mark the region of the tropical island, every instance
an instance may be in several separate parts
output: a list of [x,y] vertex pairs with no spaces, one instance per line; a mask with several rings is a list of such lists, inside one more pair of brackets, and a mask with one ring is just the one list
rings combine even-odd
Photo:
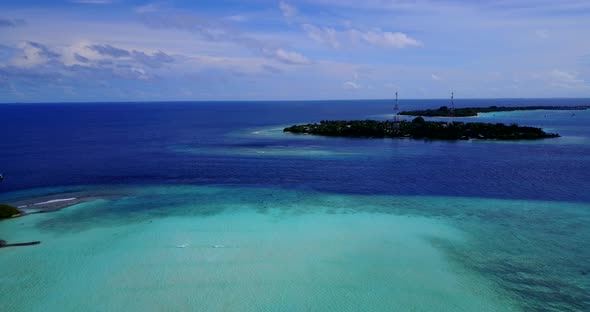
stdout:
[[455,108],[454,110],[446,106],[443,106],[437,109],[431,109],[407,111],[401,111],[398,115],[434,117],[472,117],[476,116],[480,113],[501,112],[521,111],[538,110],[583,110],[590,109],[590,106],[534,106],[512,107],[499,106],[481,107],[475,107]]
[[307,134],[338,137],[390,138],[407,138],[441,140],[468,140],[472,139],[487,140],[531,140],[560,137],[558,134],[548,133],[539,128],[524,126],[519,126],[515,124],[507,125],[500,123],[487,123],[473,122],[469,123],[455,122],[425,121],[423,117],[417,117],[411,121],[401,121],[397,122],[391,121],[360,120],[342,121],[321,121],[320,123],[295,125],[286,128],[282,131],[298,134]]

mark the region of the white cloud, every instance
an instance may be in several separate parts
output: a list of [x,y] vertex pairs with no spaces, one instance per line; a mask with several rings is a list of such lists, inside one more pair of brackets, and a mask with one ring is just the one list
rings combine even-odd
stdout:
[[421,46],[422,44],[418,41],[410,37],[403,33],[399,32],[385,32],[378,30],[373,30],[364,32],[354,29],[350,29],[348,32],[352,41],[355,42],[363,42],[375,46],[394,48],[403,48],[415,46]]
[[367,44],[371,46],[387,48],[397,48],[418,47],[423,45],[418,40],[414,39],[403,33],[399,32],[385,32],[378,30],[367,31],[363,32],[356,29],[349,29],[345,31],[338,31],[333,28],[327,27],[318,27],[311,24],[303,24],[302,27],[307,34],[309,38],[317,42],[336,48],[341,47],[341,41],[347,41],[352,44]]
[[433,73],[432,75],[431,73],[431,78],[436,81],[440,81],[441,79],[439,76]]
[[177,70],[190,73],[195,73],[212,70],[220,72],[233,73],[238,73],[244,75],[257,75],[267,73],[279,73],[283,71],[284,68],[289,68],[284,65],[278,64],[269,65],[266,59],[259,57],[224,57],[204,55],[187,57],[177,64]]
[[182,15],[160,14],[141,14],[142,20],[145,24],[156,29],[177,29],[191,32],[206,40],[211,42],[228,43],[251,50],[262,55],[286,64],[306,64],[310,62],[307,58],[300,53],[288,50],[288,46],[279,41],[258,38],[241,32],[240,30],[214,19],[197,15],[187,14]]
[[285,17],[293,17],[297,15],[298,13],[298,11],[296,7],[289,4],[283,1],[282,0],[279,4],[279,6],[282,12]]
[[[88,41],[80,41],[67,46],[63,48],[63,52],[61,60],[66,66],[79,65],[86,66],[88,62],[83,62],[83,60],[95,61],[103,58],[99,53],[93,50],[89,49],[89,46],[94,44]],[[78,55],[78,57],[75,56]]]
[[61,55],[50,49],[44,45],[36,42],[25,41],[18,44],[19,51],[11,61],[12,65],[19,67],[26,67],[26,68],[44,64],[52,60],[57,60]]
[[[415,46],[422,46],[421,42],[401,32],[390,32],[377,29],[366,31],[361,31],[352,27],[352,23],[348,21],[343,23],[345,30],[339,31],[332,27],[322,27],[309,23],[302,23],[301,27],[312,40],[329,46],[333,48],[337,48],[341,46],[341,41],[346,40],[350,43],[364,43],[373,46],[389,48],[403,48]],[[293,20],[290,19],[298,14],[297,8],[282,1],[279,5],[284,15],[289,23]]]
[[573,88],[578,88],[582,87],[583,88],[588,87],[583,79],[579,78],[576,73],[564,71],[562,70],[554,69],[546,75],[548,85],[553,87],[566,88],[570,89]]
[[161,73],[165,73],[176,61],[175,57],[159,50],[151,51],[126,50],[118,47],[102,44],[92,44],[88,42],[82,42],[58,48],[31,41],[23,41],[15,49],[15,57],[7,64],[0,64],[0,76],[5,75],[9,80],[29,83],[43,81],[48,85],[56,84],[73,83],[77,81],[86,80],[99,82],[104,79],[149,80],[155,78]]
[[360,89],[361,87],[358,83],[351,81],[347,81],[343,83],[343,88],[347,90],[353,90]]
[[533,80],[541,81],[545,84],[545,88],[577,90],[586,90],[590,89],[590,85],[586,84],[588,83],[577,75],[579,74],[575,72],[556,69],[550,71],[542,72],[535,73],[530,76]]
[[334,48],[337,48],[341,45],[337,37],[337,32],[335,29],[326,27],[321,28],[310,24],[303,24],[302,27],[306,32],[309,37],[313,40],[320,43],[328,45]]
[[301,54],[296,52],[288,51],[279,48],[272,52],[272,56],[277,59],[277,60],[287,64],[292,64],[299,65],[304,64],[308,64],[311,62],[306,57]]

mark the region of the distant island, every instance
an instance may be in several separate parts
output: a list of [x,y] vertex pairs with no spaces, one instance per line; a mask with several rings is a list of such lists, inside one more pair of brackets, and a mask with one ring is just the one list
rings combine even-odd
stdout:
[[342,121],[321,121],[320,123],[295,125],[286,128],[282,131],[298,134],[307,134],[340,137],[392,138],[404,138],[446,140],[468,140],[472,139],[491,140],[530,140],[559,137],[558,134],[544,132],[541,128],[513,125],[472,122],[473,123],[425,121],[423,117],[417,117],[411,121],[401,121],[397,123],[390,121],[360,120]]
[[476,116],[480,113],[501,112],[519,111],[538,110],[583,110],[590,109],[590,106],[535,106],[513,107],[496,106],[484,107],[476,107],[456,108],[453,112],[448,106],[443,106],[437,109],[432,109],[408,111],[403,111],[398,114],[401,115],[414,116],[437,117],[471,117]]

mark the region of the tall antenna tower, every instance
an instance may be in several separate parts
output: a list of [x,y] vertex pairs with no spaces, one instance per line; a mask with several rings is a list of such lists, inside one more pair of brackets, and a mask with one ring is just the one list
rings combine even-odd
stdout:
[[399,114],[398,92],[396,90],[395,94],[395,98],[394,115],[393,121],[394,125],[394,128],[397,129],[399,128],[399,124],[400,122],[399,117],[398,113]]
[[455,117],[455,111],[454,96],[454,92],[452,92],[451,97],[451,104],[450,115],[451,117]]

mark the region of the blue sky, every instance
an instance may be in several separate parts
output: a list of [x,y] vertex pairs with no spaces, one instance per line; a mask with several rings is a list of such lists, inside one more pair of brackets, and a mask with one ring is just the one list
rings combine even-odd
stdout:
[[460,0],[349,0],[237,1],[233,0],[201,1],[80,0],[64,1],[3,0],[0,4],[0,102],[214,100],[390,99],[396,90],[404,98],[445,98],[454,90],[457,97],[472,98],[507,97],[590,97],[590,2],[586,0],[559,1],[537,0],[464,1]]

